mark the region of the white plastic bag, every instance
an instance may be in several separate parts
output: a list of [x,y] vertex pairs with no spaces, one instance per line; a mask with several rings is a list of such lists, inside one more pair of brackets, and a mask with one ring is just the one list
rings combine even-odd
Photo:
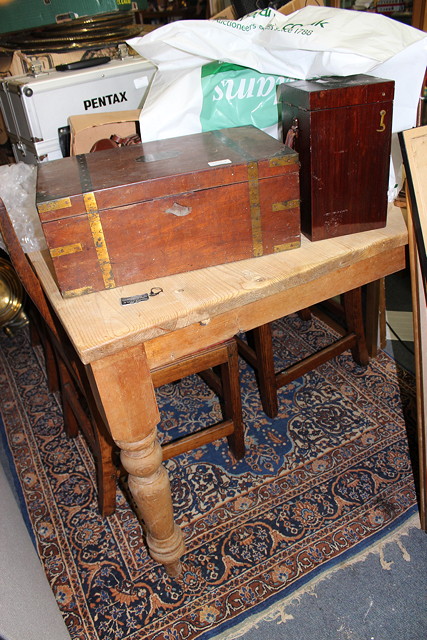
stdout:
[[203,103],[201,79],[202,67],[211,61],[219,61],[250,68],[260,73],[291,78],[303,79],[325,76],[364,73],[396,80],[395,114],[393,132],[413,126],[423,77],[427,62],[427,37],[425,33],[379,14],[343,10],[324,7],[308,6],[287,16],[271,9],[254,12],[237,21],[221,20],[178,21],[164,26],[142,37],[132,39],[128,43],[139,53],[154,63],[158,68],[142,111],[140,121],[143,140],[152,140],[201,131],[200,115]]
[[[164,26],[142,37],[132,39],[128,42],[139,54],[153,62],[158,68],[140,116],[140,124],[142,141],[161,139],[194,133],[218,127],[218,115],[211,104],[207,109],[207,100],[212,98],[215,88],[210,86],[210,94],[204,94],[204,70],[207,65],[220,61],[254,70],[272,83],[292,79],[305,79],[333,75],[344,76],[363,73],[396,81],[392,131],[397,132],[414,126],[424,72],[427,65],[427,37],[425,33],[379,14],[313,6],[308,6],[287,16],[271,9],[257,11],[238,20],[179,21]],[[258,127],[256,109],[250,102],[247,84],[234,86],[228,112],[229,127],[251,123]],[[398,189],[401,160],[398,153],[391,169],[391,187]],[[278,138],[278,121],[274,126],[259,126]],[[265,109],[265,102],[260,101],[259,110]],[[218,85],[218,95],[223,87]]]

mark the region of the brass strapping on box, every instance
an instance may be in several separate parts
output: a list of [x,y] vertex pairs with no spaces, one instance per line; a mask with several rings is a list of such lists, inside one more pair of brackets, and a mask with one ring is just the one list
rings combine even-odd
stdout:
[[62,295],[65,298],[70,298],[77,297],[83,295],[88,294],[93,292],[93,287],[87,286],[80,288],[63,292]]
[[297,248],[301,246],[300,240],[292,242],[286,243],[279,245],[275,245],[273,249],[273,253],[277,253]]
[[269,159],[269,167],[285,166],[286,165],[291,164],[295,164],[295,155],[293,154],[289,154],[285,155],[276,157],[273,157]]
[[52,201],[47,202],[38,204],[38,210],[40,214],[48,212],[71,207],[71,200],[68,196],[67,198],[63,198]]
[[79,252],[83,250],[81,243],[74,243],[76,244],[67,245],[60,247],[55,248],[50,250],[50,254],[52,258],[60,257],[60,256],[73,254]]
[[253,244],[253,250],[254,258],[263,255],[262,231],[261,222],[261,214],[259,194],[258,167],[257,162],[252,162],[247,164],[248,170],[249,196]]
[[277,202],[272,204],[272,210],[273,212],[292,209],[299,207],[300,203],[300,199],[295,199],[293,200],[285,201],[281,202]]
[[94,193],[84,193],[83,196],[89,223],[98,259],[98,261],[102,274],[105,288],[112,288],[116,287],[114,279],[110,260],[107,248],[96,199]]

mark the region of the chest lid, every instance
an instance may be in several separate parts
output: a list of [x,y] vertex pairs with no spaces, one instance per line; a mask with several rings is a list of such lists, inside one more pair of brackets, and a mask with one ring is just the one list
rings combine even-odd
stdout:
[[375,77],[363,74],[359,74],[350,76],[342,77],[337,76],[321,78],[314,80],[304,80],[281,84],[281,94],[283,102],[311,111],[385,102],[392,101],[394,96],[394,81]]
[[[256,163],[258,179],[298,171],[298,154],[270,136],[252,126],[243,126],[162,140],[56,160],[38,165],[37,186],[37,206],[41,221],[45,222],[86,213],[95,201],[97,210],[103,210],[194,191],[248,181],[248,167]],[[93,196],[92,203],[85,198],[84,193]]]

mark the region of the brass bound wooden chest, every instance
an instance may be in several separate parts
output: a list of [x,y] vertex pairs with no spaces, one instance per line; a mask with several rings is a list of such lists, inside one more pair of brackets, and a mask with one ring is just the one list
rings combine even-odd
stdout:
[[37,191],[37,207],[62,295],[69,297],[210,266],[299,247],[300,241],[299,188],[299,165],[297,153],[255,127],[246,126],[191,135],[56,160],[38,166]]

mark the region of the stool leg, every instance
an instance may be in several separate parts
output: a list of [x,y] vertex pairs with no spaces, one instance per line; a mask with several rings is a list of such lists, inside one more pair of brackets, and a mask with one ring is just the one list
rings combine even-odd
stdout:
[[275,418],[278,413],[277,386],[274,365],[272,334],[271,325],[268,323],[247,332],[248,342],[253,345],[253,348],[238,338],[239,354],[255,369],[263,411],[271,418]]
[[73,383],[67,368],[59,355],[57,362],[60,382],[60,394],[63,412],[64,428],[66,435],[70,438],[75,438],[78,434],[79,430],[79,426],[72,402],[72,394],[69,389],[73,389]]
[[298,311],[298,315],[301,320],[305,321],[309,321],[312,319],[312,315],[311,310],[309,307]]
[[245,452],[244,427],[243,421],[241,395],[238,353],[237,344],[234,342],[227,347],[228,358],[228,362],[221,365],[221,372],[222,390],[224,409],[224,419],[232,419],[234,426],[233,433],[227,436],[230,449],[237,460],[243,459]]
[[255,350],[258,355],[260,366],[258,370],[258,376],[260,387],[260,392],[263,409],[267,416],[274,419],[278,414],[278,405],[276,376],[274,367],[273,344],[271,325],[268,323],[255,330],[254,339]]
[[42,347],[44,356],[48,387],[49,391],[53,393],[59,390],[59,383],[56,358],[52,344],[46,330],[42,325],[43,321],[39,322],[30,314],[30,322],[29,326],[31,343],[33,347],[40,345]]
[[360,287],[343,294],[343,305],[347,330],[356,334],[356,340],[355,344],[351,349],[352,356],[357,363],[364,366],[368,364],[369,360],[369,355],[366,342],[363,318],[362,301],[362,289]]
[[365,332],[368,351],[370,357],[376,357],[378,353],[378,348],[384,348],[386,340],[385,305],[385,279],[381,278],[366,285],[366,327]]
[[117,448],[111,442],[109,437],[104,434],[104,430],[98,427],[94,426],[95,443],[94,448],[96,449],[95,462],[97,478],[98,498],[98,506],[100,512],[103,517],[111,515],[115,512],[116,506],[116,495],[119,470],[113,459]]
[[36,346],[41,345],[41,338],[39,330],[34,321],[34,320],[31,319],[29,324],[30,342],[32,347]]
[[57,362],[53,348],[50,340],[47,336],[42,342],[42,346],[44,350],[45,360],[47,375],[48,387],[50,392],[55,392],[59,390],[59,384],[57,368]]

